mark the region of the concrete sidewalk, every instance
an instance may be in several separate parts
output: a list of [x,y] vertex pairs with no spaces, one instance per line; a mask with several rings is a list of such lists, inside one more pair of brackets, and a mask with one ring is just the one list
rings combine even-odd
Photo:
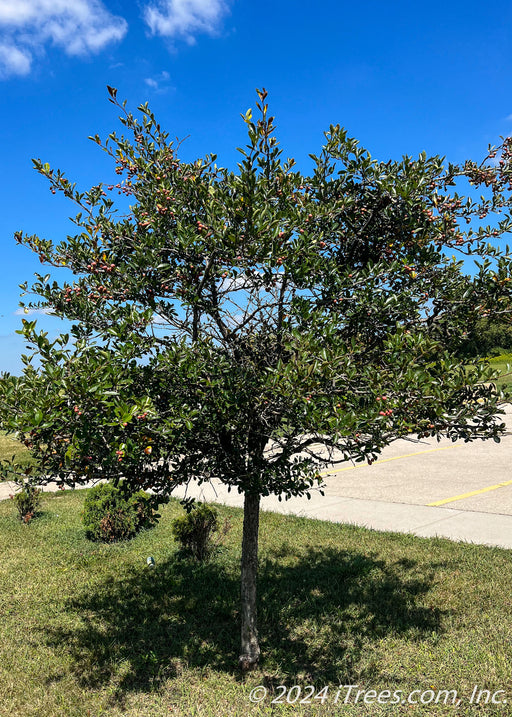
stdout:
[[[449,539],[512,549],[512,515],[500,514],[418,505],[326,495],[322,496],[317,492],[312,494],[311,499],[303,498],[293,498],[287,501],[279,501],[277,497],[271,496],[262,499],[262,510],[270,511],[347,524],[353,524],[377,530],[408,533],[423,537],[444,537]],[[201,486],[193,485],[179,488],[172,495],[176,497],[191,496],[201,500],[239,507],[243,507],[243,497],[235,492],[228,493],[227,488],[218,482]]]
[[[9,499],[11,495],[13,495],[16,493],[17,489],[15,484],[11,482],[0,482],[0,500]],[[58,492],[59,489],[56,483],[49,483],[47,486],[40,486],[44,492]],[[98,482],[94,481],[79,487],[84,488],[90,487]]]

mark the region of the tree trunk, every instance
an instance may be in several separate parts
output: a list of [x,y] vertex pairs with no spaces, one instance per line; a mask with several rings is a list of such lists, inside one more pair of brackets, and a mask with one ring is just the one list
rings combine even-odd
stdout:
[[239,659],[240,668],[244,671],[251,669],[257,664],[260,654],[260,649],[258,640],[256,599],[257,591],[258,541],[260,496],[246,493],[244,500],[244,513],[241,570],[241,653]]

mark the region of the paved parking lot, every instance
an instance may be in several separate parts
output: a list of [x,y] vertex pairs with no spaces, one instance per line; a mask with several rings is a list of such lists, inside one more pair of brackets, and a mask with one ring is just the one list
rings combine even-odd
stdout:
[[[309,501],[303,497],[280,502],[273,495],[262,500],[262,509],[345,523],[351,523],[379,530],[411,533],[426,537],[436,536],[512,549],[512,406],[507,406],[505,420],[509,429],[499,444],[489,441],[476,441],[471,443],[429,440],[416,441],[400,440],[385,449],[375,464],[342,465],[324,472],[325,496],[314,493]],[[238,506],[243,504],[242,496],[228,491],[219,481],[209,485],[181,487],[176,496],[190,495],[203,500]]]
[[498,445],[494,441],[454,442],[445,439],[438,443],[435,438],[414,442],[403,440],[397,441],[383,451],[378,461],[371,465],[340,466],[332,471],[324,472],[328,495],[415,505],[442,506],[463,510],[512,515],[512,406],[507,406],[505,421],[509,429]]

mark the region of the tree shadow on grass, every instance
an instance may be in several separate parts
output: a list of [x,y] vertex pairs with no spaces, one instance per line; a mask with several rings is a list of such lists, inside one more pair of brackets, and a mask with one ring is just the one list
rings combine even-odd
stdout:
[[416,562],[412,560],[389,563],[364,554],[330,549],[311,549],[298,564],[283,567],[282,562],[270,556],[261,570],[259,621],[264,628],[262,649],[278,661],[280,675],[300,677],[316,684],[367,678],[377,679],[379,672],[378,666],[372,663],[369,652],[373,643],[389,635],[401,636],[411,641],[424,639],[434,631],[441,631],[442,611],[428,603],[428,595],[434,581],[434,569],[429,565],[427,574],[419,570]]
[[[67,627],[46,628],[48,644],[71,653],[73,668],[80,685],[90,688],[116,684],[114,700],[121,703],[128,692],[151,690],[186,667],[212,669],[236,674],[239,627],[239,575],[235,566],[216,561],[201,565],[173,559],[152,569],[132,570],[122,581],[111,579],[66,601]],[[389,634],[405,635],[409,640],[421,639],[440,629],[441,613],[423,604],[432,584],[432,575],[417,574],[416,564],[389,564],[363,554],[333,549],[312,549],[285,560],[268,553],[261,561],[259,583],[259,622],[263,656],[262,667],[276,673],[327,682],[349,675],[358,664],[371,641]]]

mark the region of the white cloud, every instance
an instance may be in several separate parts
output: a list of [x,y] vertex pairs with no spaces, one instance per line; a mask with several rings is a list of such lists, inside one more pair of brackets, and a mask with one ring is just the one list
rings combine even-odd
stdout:
[[157,92],[160,93],[166,92],[169,88],[169,84],[170,76],[167,71],[162,71],[160,74],[154,77],[146,78],[145,81],[146,85]]
[[194,35],[200,33],[215,34],[218,30],[222,19],[229,9],[225,0],[157,0],[145,7],[144,18],[153,34],[172,38],[183,37],[189,42],[194,42]]
[[47,42],[63,49],[68,55],[77,56],[98,52],[112,42],[121,40],[127,32],[127,23],[123,18],[112,15],[100,0],[0,0],[0,25],[6,38],[0,46],[0,71],[4,75],[27,74],[31,66],[32,54],[41,54]]
[[27,49],[21,50],[11,43],[0,43],[0,76],[25,75],[30,72],[31,62],[32,58],[31,54]]
[[49,315],[51,316],[55,314],[51,309],[41,308],[36,309],[34,308],[29,308],[25,309],[21,307],[15,310],[14,315],[23,315],[36,316]]

